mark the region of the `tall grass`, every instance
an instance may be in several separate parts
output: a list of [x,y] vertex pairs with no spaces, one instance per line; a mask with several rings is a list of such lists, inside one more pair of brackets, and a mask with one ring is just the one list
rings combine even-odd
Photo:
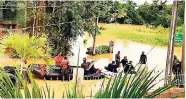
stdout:
[[[157,95],[167,90],[175,85],[174,82],[159,88],[154,91],[150,94],[147,94],[151,88],[152,88],[159,83],[154,81],[159,77],[159,76],[162,72],[153,75],[154,69],[150,71],[149,72],[145,71],[145,67],[143,68],[140,67],[137,71],[137,72],[134,77],[129,73],[125,73],[123,78],[122,76],[123,72],[119,73],[119,75],[115,76],[113,81],[112,76],[104,88],[104,81],[102,86],[98,91],[93,97],[96,98],[153,98]],[[38,87],[30,73],[29,72],[29,77],[31,81],[31,83],[29,84],[26,82],[20,73],[18,73],[17,84],[16,86],[13,84],[10,78],[6,73],[2,72],[0,76],[0,82],[1,80],[0,87],[0,97],[3,98],[55,98],[55,93],[45,82],[45,87]],[[63,98],[84,98],[82,93],[82,89],[79,85],[77,81],[75,84],[74,82],[74,87],[70,89],[69,88],[66,90],[66,94],[65,96],[63,92]],[[20,89],[20,84],[22,87],[22,89]],[[92,97],[92,93],[90,93],[91,95]]]
[[[10,78],[7,74],[2,71],[1,70],[0,81],[1,81],[0,86],[0,97],[3,98],[54,98],[54,91],[51,91],[51,90],[47,84],[45,82],[45,87],[38,87],[30,73],[29,72],[29,76],[31,83],[32,84],[30,84],[26,81],[25,80],[21,74],[17,72],[18,78],[17,76],[16,85],[13,84]],[[29,86],[29,85],[31,85],[31,87]]]
[[[124,74],[124,77],[122,77],[123,72],[119,73],[119,75],[115,76],[113,81],[110,77],[110,79],[107,84],[105,88],[102,86],[99,91],[98,91],[94,97],[95,98],[153,98],[157,95],[169,89],[174,86],[175,86],[175,81],[170,84],[164,86],[157,89],[150,94],[147,94],[150,90],[152,88],[160,82],[155,82],[162,72],[158,73],[154,75],[152,75],[155,69],[151,70],[153,71],[146,72],[145,69],[146,68],[141,68],[141,65],[139,69],[138,67],[137,74],[136,72],[135,76],[132,76],[129,72]],[[142,71],[139,70],[143,69],[142,70]],[[129,76],[129,78],[126,77]]]

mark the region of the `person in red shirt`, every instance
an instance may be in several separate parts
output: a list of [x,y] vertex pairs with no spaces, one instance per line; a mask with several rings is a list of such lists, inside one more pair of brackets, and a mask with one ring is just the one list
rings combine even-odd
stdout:
[[40,74],[41,74],[40,78],[43,78],[46,74],[46,64],[40,64],[41,70]]
[[64,57],[64,59],[61,64],[63,67],[63,69],[67,69],[68,67],[68,62],[67,57]]
[[69,71],[70,67],[69,69],[69,63],[66,56],[65,58],[64,56],[64,59],[61,64],[62,66],[62,76],[64,76],[64,80],[69,80]]
[[61,54],[62,53],[58,54],[55,58],[55,60],[56,66],[61,67],[62,65],[63,58]]

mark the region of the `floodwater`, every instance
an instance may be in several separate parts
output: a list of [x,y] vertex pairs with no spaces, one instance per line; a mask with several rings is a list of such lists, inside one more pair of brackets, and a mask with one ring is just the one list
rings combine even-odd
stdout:
[[[166,66],[167,48],[165,47],[158,47],[144,44],[127,41],[122,40],[113,38],[112,39],[114,42],[114,52],[109,54],[95,55],[96,56],[87,55],[86,52],[87,47],[92,47],[93,41],[90,37],[88,40],[86,46],[83,44],[83,40],[87,38],[85,37],[81,37],[79,38],[78,39],[78,43],[74,44],[73,50],[74,54],[75,55],[70,58],[71,60],[73,65],[77,65],[78,61],[78,53],[80,49],[79,63],[79,67],[82,62],[83,62],[83,58],[86,57],[91,60],[95,60],[95,67],[100,69],[103,70],[105,66],[106,66],[116,57],[114,57],[117,52],[120,51],[121,53],[121,58],[124,58],[122,57],[127,56],[129,61],[133,61],[133,62],[134,67],[137,63],[138,64],[141,53],[144,50],[147,55],[147,60],[148,72],[156,67],[155,71],[154,73],[163,71],[164,69],[165,71]],[[96,46],[103,45],[107,45],[109,44],[109,40],[111,40],[111,38],[102,38],[98,36],[96,44]],[[165,74],[165,72],[163,72],[157,80],[157,81],[161,80],[158,85],[153,88],[157,88],[163,85],[164,85],[164,81],[160,79],[164,78]],[[178,54],[179,59],[181,54],[181,49],[176,48],[175,51],[176,54]]]
[[[72,65],[76,66],[78,64],[80,67],[80,65],[83,61],[83,58],[86,57],[89,59],[97,61],[95,63],[95,67],[101,69],[101,70],[106,66],[107,66],[110,61],[114,60],[114,57],[118,50],[119,51],[121,52],[121,58],[124,58],[122,57],[127,56],[128,58],[128,60],[133,61],[133,65],[137,64],[139,61],[140,55],[142,51],[146,51],[145,52],[147,55],[147,62],[148,70],[151,70],[156,67],[156,72],[160,71],[165,70],[166,63],[167,49],[168,48],[162,47],[154,47],[150,45],[143,44],[127,41],[122,40],[114,38],[106,37],[105,38],[98,36],[96,41],[96,46],[103,45],[108,45],[110,40],[112,39],[114,42],[114,52],[110,54],[106,54],[91,56],[86,54],[86,51],[87,47],[91,47],[93,43],[92,44],[93,40],[90,38],[89,38],[86,45],[84,43],[83,45],[83,40],[88,38],[85,36],[83,37],[79,37],[76,43],[74,43],[72,51],[74,52],[74,55],[68,57],[70,62],[70,65]],[[63,94],[61,93],[65,91],[65,85],[68,86],[72,85],[72,80],[71,82],[51,81],[46,81],[47,84],[53,89],[54,89],[56,98],[60,98]],[[89,96],[91,91],[91,87],[93,93],[97,91],[101,84],[103,80],[95,80],[93,81],[84,81],[81,83],[83,88],[83,93],[85,96]],[[11,65],[16,63],[17,59],[1,58],[0,60],[0,64],[3,65]],[[37,60],[35,61],[30,59],[28,63],[44,63],[44,61],[42,60]],[[40,87],[41,86],[46,82],[43,80],[36,80],[36,81]],[[160,76],[158,80],[159,80],[164,77],[164,71]],[[161,81],[156,88],[163,85],[163,81]],[[176,53],[181,55],[180,49],[175,51],[177,52]],[[80,49],[79,58],[79,63],[78,60],[78,53]]]
[[[129,61],[133,61],[133,65],[137,64],[139,61],[140,56],[142,51],[146,51],[145,52],[147,55],[147,61],[148,69],[150,70],[156,67],[156,70],[158,71],[164,70],[166,65],[167,49],[166,47],[159,47],[143,44],[128,41],[124,41],[119,39],[114,39],[114,52],[109,54],[105,54],[92,56],[86,54],[86,51],[87,47],[91,47],[93,43],[92,44],[93,40],[91,39],[88,40],[86,46],[83,43],[83,39],[84,41],[85,37],[81,38],[82,37],[78,38],[78,40],[79,42],[75,44],[73,48],[74,56],[71,56],[70,59],[72,65],[77,65],[78,61],[78,55],[79,49],[80,47],[79,65],[83,62],[83,58],[86,57],[89,59],[97,61],[95,63],[95,67],[102,69],[106,66],[113,60],[114,60],[114,57],[117,52],[120,51],[121,55],[121,59],[122,58],[125,56],[127,56]],[[104,40],[104,38],[96,40],[101,42],[96,42],[96,46],[103,45],[107,45],[109,44],[109,40],[108,39]],[[181,55],[181,50],[175,51]]]

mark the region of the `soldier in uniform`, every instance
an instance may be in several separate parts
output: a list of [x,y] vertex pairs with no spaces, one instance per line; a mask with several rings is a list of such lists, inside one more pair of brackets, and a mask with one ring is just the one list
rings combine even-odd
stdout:
[[142,53],[140,57],[139,63],[142,64],[146,64],[147,60],[147,56],[146,56],[144,51],[142,51]]

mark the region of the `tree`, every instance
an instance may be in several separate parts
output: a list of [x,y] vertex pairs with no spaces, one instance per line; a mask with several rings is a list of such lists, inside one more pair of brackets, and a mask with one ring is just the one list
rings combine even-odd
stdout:
[[85,21],[85,25],[83,26],[85,26],[84,30],[88,32],[89,34],[93,39],[93,55],[95,54],[95,50],[96,36],[102,32],[100,32],[101,28],[102,27],[98,27],[99,18],[102,18],[102,21],[104,21],[103,19],[111,18],[115,17],[115,18],[124,16],[126,14],[123,14],[123,9],[120,4],[119,2],[107,1],[86,1],[82,3],[87,4],[83,7],[85,7],[84,17],[88,18],[92,18],[92,20],[89,20]]
[[[137,4],[134,2],[129,0],[129,2],[128,0],[126,4],[124,4],[124,5],[126,13],[126,16],[124,17],[125,23],[129,22],[133,24],[143,24],[144,23],[144,19],[139,15],[138,11],[139,10],[135,8],[137,8]],[[131,21],[128,21],[129,20]]]
[[[45,1],[25,1],[28,8],[26,8],[26,26],[31,28],[27,28],[27,32],[31,35],[30,36],[34,35],[35,36],[41,36],[44,31],[45,19],[46,14],[45,11],[45,7],[42,6],[45,6]],[[37,27],[40,26],[42,27]]]
[[[46,17],[47,17],[46,23],[49,24],[56,24],[48,27],[46,27],[46,33],[50,42],[53,43],[50,45],[54,45],[52,48],[53,55],[58,55],[56,54],[61,53],[64,55],[71,54],[71,52],[70,50],[72,46],[72,42],[74,42],[77,38],[77,37],[82,35],[84,34],[83,27],[83,21],[84,23],[82,16],[83,16],[82,13],[84,9],[80,3],[81,2],[67,1],[58,1],[55,3],[51,1],[50,4],[53,6],[59,6],[61,7],[52,8],[55,9],[52,13],[47,13]],[[57,5],[54,5],[55,4]],[[72,22],[73,21],[75,22]]]
[[[170,27],[171,17],[172,9],[171,11],[172,3],[171,5],[166,4],[167,1],[165,0],[165,2],[162,2],[162,0],[158,0],[156,1],[155,1],[151,4],[150,4],[147,2],[146,1],[143,5],[139,6],[139,9],[137,10],[139,14],[143,19],[145,24],[149,24],[154,26],[155,27],[162,26],[166,28],[169,28]],[[178,20],[177,25],[179,26],[183,24],[183,16],[184,2],[180,2],[180,4],[178,8]]]
[[47,62],[50,62],[50,57],[49,55],[50,51],[50,47],[48,45],[45,37],[39,37],[33,36],[31,37],[27,34],[16,33],[12,34],[9,34],[4,36],[2,40],[0,41],[1,43],[0,48],[2,53],[4,54],[4,53],[7,49],[11,49],[13,50],[9,52],[11,53],[15,52],[18,56],[19,60],[20,58],[21,64],[21,72],[22,74],[22,69],[24,65],[23,60],[27,58],[43,59]]
[[[101,6],[100,7],[101,3],[100,5],[101,2],[94,1],[88,2],[85,1],[84,4],[88,4],[84,6],[85,8],[84,16],[87,18],[90,18],[88,19],[92,18],[92,20],[89,20],[85,21],[85,28],[84,28],[89,34],[93,39],[93,56],[95,53],[95,48],[96,38],[97,34],[101,33],[99,32],[99,28],[97,24],[98,24],[99,18],[101,11],[100,12]],[[104,9],[103,7],[102,9]]]
[[[69,2],[65,1],[59,1],[55,3],[56,2],[51,1],[50,3],[52,6],[56,6],[55,10],[53,9],[52,13],[48,13],[47,16],[47,24],[57,24],[49,27],[46,27],[47,31],[46,32],[50,41],[54,44],[53,49],[54,55],[55,55],[60,52],[64,54],[65,55],[69,54],[72,44],[72,42],[76,40],[78,36],[81,36],[85,33],[83,32],[88,32],[90,35],[94,40],[95,41],[96,35],[100,33],[99,30],[100,29],[96,24],[100,17],[105,17],[108,13],[110,10],[111,6],[110,1],[102,2],[104,1],[80,1],[76,2],[72,1]],[[95,49],[95,42],[94,43],[93,45]]]

